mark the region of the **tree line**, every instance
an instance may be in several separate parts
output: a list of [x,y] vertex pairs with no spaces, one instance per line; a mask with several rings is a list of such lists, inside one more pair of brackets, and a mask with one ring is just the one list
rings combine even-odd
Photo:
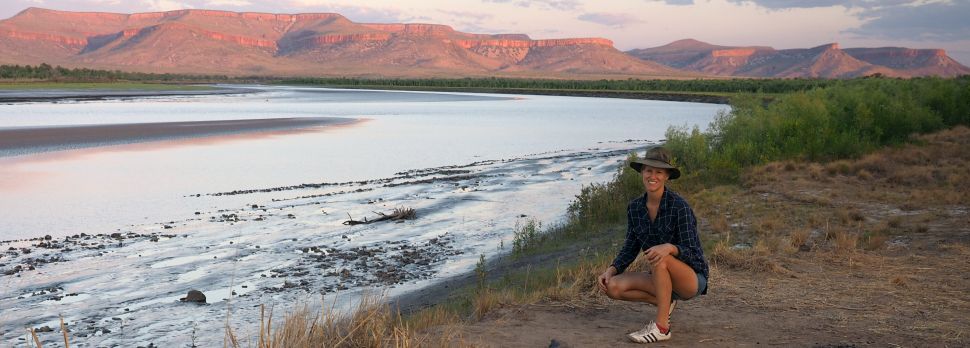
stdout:
[[737,93],[755,93],[780,94],[824,88],[843,83],[843,80],[811,79],[758,79],[746,78],[718,79],[664,80],[658,79],[584,80],[491,77],[471,78],[381,78],[240,76],[129,72],[117,70],[103,70],[83,68],[67,68],[43,63],[39,65],[0,65],[0,80],[32,80],[74,82],[104,82],[127,81],[154,82],[205,82],[242,83],[251,82],[339,87],[452,88],[456,89],[467,88],[525,90],[572,90],[595,91],[660,92]]
[[0,79],[13,80],[31,80],[77,82],[104,82],[127,81],[151,81],[166,82],[189,81],[230,81],[230,77],[223,75],[201,75],[173,74],[167,73],[163,74],[132,72],[128,72],[117,70],[102,70],[83,68],[67,68],[59,66],[52,66],[46,63],[35,66],[27,65],[0,65]]
[[336,87],[369,87],[373,86],[408,87],[465,88],[564,90],[621,91],[678,92],[755,93],[784,93],[825,87],[832,84],[834,80],[812,79],[735,79],[651,80],[632,79],[616,80],[574,80],[507,78],[494,77],[482,78],[396,78],[390,79],[354,78],[302,77],[285,79],[279,82],[289,84],[314,85]]

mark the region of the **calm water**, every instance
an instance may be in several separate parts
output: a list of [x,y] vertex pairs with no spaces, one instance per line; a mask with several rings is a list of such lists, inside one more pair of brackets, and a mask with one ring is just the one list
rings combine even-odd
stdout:
[[340,182],[390,177],[401,171],[508,158],[567,149],[585,149],[629,139],[660,140],[669,125],[707,125],[724,105],[596,98],[335,90],[265,86],[245,95],[152,98],[118,101],[0,105],[0,128],[101,124],[306,117],[342,117],[364,120],[356,125],[295,132],[276,132],[175,140],[21,155],[0,154],[0,240],[50,235],[59,236],[83,233],[109,233],[127,226],[183,218],[195,211],[242,203],[251,197],[186,197],[195,194],[324,182]]

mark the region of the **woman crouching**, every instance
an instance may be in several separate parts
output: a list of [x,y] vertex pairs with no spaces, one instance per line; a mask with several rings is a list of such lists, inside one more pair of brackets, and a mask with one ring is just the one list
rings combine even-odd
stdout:
[[[670,318],[678,300],[688,300],[700,294],[706,294],[709,271],[698,236],[695,215],[686,201],[676,193],[666,188],[666,182],[680,177],[680,171],[671,164],[669,151],[661,147],[655,147],[648,150],[643,159],[631,161],[630,165],[641,174],[646,193],[630,202],[627,209],[628,229],[624,245],[611,265],[598,278],[598,286],[611,298],[619,300],[645,302],[657,305],[657,316],[642,329],[626,335],[634,342],[649,343],[671,339]],[[641,251],[650,265],[650,272],[624,272]]]

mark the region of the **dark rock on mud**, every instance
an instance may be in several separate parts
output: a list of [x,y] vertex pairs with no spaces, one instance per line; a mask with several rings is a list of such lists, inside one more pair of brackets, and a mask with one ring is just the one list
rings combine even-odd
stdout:
[[206,303],[206,297],[201,291],[192,289],[188,292],[186,297],[180,299],[180,301],[185,302],[202,303]]

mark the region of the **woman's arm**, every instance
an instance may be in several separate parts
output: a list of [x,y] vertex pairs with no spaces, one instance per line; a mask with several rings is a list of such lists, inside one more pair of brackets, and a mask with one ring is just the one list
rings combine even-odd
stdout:
[[676,251],[670,255],[678,256],[680,260],[688,260],[694,258],[697,254],[701,253],[700,249],[701,247],[698,235],[696,218],[691,208],[686,204],[677,210],[676,217],[676,237],[674,245]]
[[623,246],[611,265],[616,270],[615,274],[623,273],[628,266],[636,259],[642,247],[642,243],[636,235],[636,227],[634,223],[632,204],[628,208],[627,212],[628,228],[625,241]]

